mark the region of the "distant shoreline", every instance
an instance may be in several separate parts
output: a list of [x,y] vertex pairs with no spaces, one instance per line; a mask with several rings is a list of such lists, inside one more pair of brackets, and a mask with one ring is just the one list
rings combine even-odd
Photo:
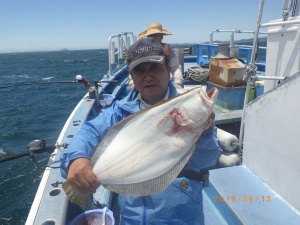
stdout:
[[[79,51],[98,50],[108,50],[108,48],[104,48],[86,49],[74,49],[62,48],[64,49],[50,50],[46,50],[48,49],[42,50],[36,50],[18,51],[12,51],[0,52],[0,54],[10,54],[25,53],[44,52],[51,52],[70,51]],[[250,39],[243,39],[237,40],[234,42],[239,43],[246,43],[253,42],[253,38],[248,38]],[[195,45],[199,43],[169,43],[174,46],[187,45]],[[258,41],[261,42],[266,42],[267,40],[267,38],[266,37],[265,37],[258,38]],[[217,40],[213,42],[215,43],[230,42],[228,41],[221,41]],[[201,43],[210,43],[208,42],[198,42]]]

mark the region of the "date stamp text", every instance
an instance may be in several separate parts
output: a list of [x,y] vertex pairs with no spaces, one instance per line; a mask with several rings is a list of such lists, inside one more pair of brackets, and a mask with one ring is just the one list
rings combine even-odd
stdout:
[[271,202],[271,196],[266,196],[262,195],[256,196],[250,195],[234,196],[236,195],[229,196],[215,195],[213,201],[216,202],[238,202],[250,203],[259,202],[267,202],[265,203]]

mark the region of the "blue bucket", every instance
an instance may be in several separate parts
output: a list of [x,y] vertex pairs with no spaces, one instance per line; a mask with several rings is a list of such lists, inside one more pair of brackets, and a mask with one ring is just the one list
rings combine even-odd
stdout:
[[105,107],[110,105],[113,101],[115,97],[113,95],[107,94],[100,94],[99,97],[99,99],[101,106]]
[[69,225],[73,225],[92,224],[90,225],[97,224],[103,224],[103,221],[104,217],[103,216],[103,212],[105,215],[105,225],[114,225],[115,223],[115,222],[112,211],[111,211],[106,208],[102,208],[104,209],[98,209],[86,211],[76,216],[69,224]]

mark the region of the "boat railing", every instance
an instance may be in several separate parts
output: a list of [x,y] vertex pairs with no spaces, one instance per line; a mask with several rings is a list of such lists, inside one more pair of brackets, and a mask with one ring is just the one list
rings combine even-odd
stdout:
[[[224,30],[218,29],[213,31],[210,35],[210,43],[208,44],[198,44],[196,48],[197,48],[197,63],[200,65],[204,65],[208,63],[210,59],[218,53],[218,43],[221,41],[214,41],[214,34],[219,33],[225,32],[226,33],[230,33],[229,50],[231,56],[238,58],[244,62],[246,64],[250,63],[253,47],[252,43],[249,43],[249,45],[239,43],[242,41],[236,41],[235,38],[235,34],[254,34],[255,32],[256,31],[234,30]],[[261,71],[264,71],[265,58],[265,54],[259,54],[256,60],[256,63]],[[267,47],[263,46],[258,46],[258,49],[259,53],[261,52],[265,52]],[[258,33],[266,36],[267,32],[262,32],[262,31]]]
[[[254,34],[255,31],[236,30],[226,30],[216,29],[218,30],[214,30],[210,35],[210,44],[212,45],[214,43],[214,39],[213,37],[215,33],[221,33],[223,32],[227,33],[231,33],[230,36],[230,47],[237,45],[235,43],[235,39],[234,35],[237,34]],[[260,34],[267,34],[266,32],[262,32],[261,30]]]
[[[260,0],[258,14],[256,29],[254,34],[253,47],[257,46],[258,40],[258,36],[260,33],[260,29],[262,28],[276,26],[281,26],[280,29],[286,25],[295,24],[299,24],[300,21],[295,18],[299,13],[299,1],[287,0],[283,0],[283,5],[282,20],[270,21],[272,22],[262,24],[261,19],[263,11],[264,4],[264,0]],[[286,77],[278,76],[259,76],[256,74],[257,68],[255,68],[254,57],[255,52],[252,52],[251,58],[245,71],[245,76],[244,78],[247,82],[245,93],[243,109],[239,138],[240,154],[242,160],[243,151],[244,129],[245,106],[247,105],[250,91],[250,85],[253,81],[257,79],[268,80],[284,80]],[[291,30],[296,30],[299,28],[295,27],[296,28],[287,28]],[[291,16],[289,18],[289,12],[293,9]],[[269,28],[268,34],[272,33]]]
[[[219,48],[218,44],[197,44],[196,46],[197,58],[197,64],[201,66],[202,66],[209,63],[210,59],[216,55],[218,54]],[[238,58],[244,62],[246,65],[250,62],[253,46],[243,45],[236,45],[233,47],[229,47],[229,52],[235,52],[233,51],[237,52],[232,54],[236,55],[234,57]],[[258,56],[256,60],[256,64],[261,72],[265,70],[265,52],[264,54],[258,54]],[[266,51],[266,47],[259,47],[259,53],[262,51],[264,52]]]
[[[127,50],[131,44],[135,42],[137,39],[133,32],[122,32],[118,34],[110,36],[109,39],[109,47],[108,51],[109,63],[109,68],[106,79],[114,75],[113,69],[112,68],[113,64],[117,64],[117,68],[120,69],[122,68],[122,62],[126,61],[127,54]],[[116,44],[117,41],[117,46]]]
[[294,24],[298,24],[300,23],[299,20],[291,20],[289,21],[285,21],[273,22],[261,24],[260,28],[261,27],[266,27],[277,26],[281,26]]
[[[279,20],[261,24],[260,27],[261,28],[276,26],[283,26],[287,25],[298,24],[300,23],[299,20],[295,19],[299,14],[299,7],[300,1],[287,0],[283,0],[283,6],[282,17],[282,21]],[[291,11],[291,16],[290,14]]]

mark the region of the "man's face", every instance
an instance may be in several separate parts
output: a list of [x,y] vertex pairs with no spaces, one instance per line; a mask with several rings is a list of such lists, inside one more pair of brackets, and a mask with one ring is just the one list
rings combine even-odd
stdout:
[[155,104],[161,101],[164,97],[166,93],[168,86],[168,82],[170,78],[170,72],[166,65],[167,64],[149,63],[142,63],[135,67],[131,72],[132,77],[136,88],[142,96],[143,100],[149,104]]

